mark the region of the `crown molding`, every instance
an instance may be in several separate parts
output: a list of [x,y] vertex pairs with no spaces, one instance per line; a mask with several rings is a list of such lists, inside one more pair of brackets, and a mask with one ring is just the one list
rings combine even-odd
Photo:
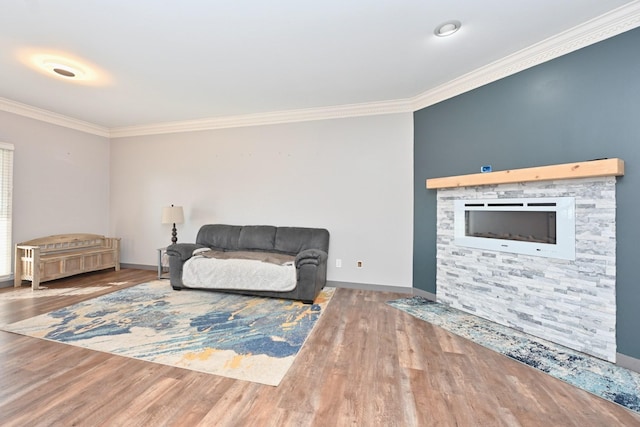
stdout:
[[630,30],[640,26],[640,0],[634,1],[575,27],[471,72],[412,98],[412,103],[414,111],[421,109],[493,82],[527,69]]
[[506,77],[640,26],[640,0],[635,0],[629,3],[573,28],[450,81],[411,98],[377,102],[241,115],[161,123],[147,125],[120,127],[110,129],[49,111],[6,99],[0,97],[0,111],[5,111],[100,136],[115,138],[253,126],[399,113],[416,111]]
[[34,119],[44,122],[68,128],[103,137],[109,137],[110,133],[108,128],[53,112],[17,102],[4,98],[0,98],[0,111],[3,111]]
[[116,138],[136,136],[207,130],[288,123],[367,116],[374,115],[413,112],[412,103],[409,99],[367,103],[283,111],[231,116],[153,124],[149,125],[112,128],[110,132],[111,138]]
[[227,128],[273,124],[396,113],[418,110],[503,78],[640,26],[640,0],[636,0],[628,4],[566,31],[471,72],[440,86],[411,98],[391,101],[309,109],[234,116],[158,124],[146,126],[135,126],[111,129],[111,138]]

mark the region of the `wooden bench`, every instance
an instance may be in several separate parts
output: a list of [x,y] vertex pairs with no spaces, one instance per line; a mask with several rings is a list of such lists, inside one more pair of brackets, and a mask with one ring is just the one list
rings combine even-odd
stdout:
[[20,287],[23,280],[31,281],[33,290],[44,289],[38,285],[42,282],[48,281],[73,275],[115,267],[115,271],[120,271],[120,238],[109,238],[101,235],[89,234],[68,234],[64,235],[56,235],[40,238],[17,244],[15,251],[14,287]]

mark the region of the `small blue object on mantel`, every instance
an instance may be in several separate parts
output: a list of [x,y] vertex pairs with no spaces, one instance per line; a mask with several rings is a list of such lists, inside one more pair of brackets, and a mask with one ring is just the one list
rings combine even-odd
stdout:
[[492,172],[492,166],[490,165],[483,165],[485,166],[481,166],[481,172],[484,173]]

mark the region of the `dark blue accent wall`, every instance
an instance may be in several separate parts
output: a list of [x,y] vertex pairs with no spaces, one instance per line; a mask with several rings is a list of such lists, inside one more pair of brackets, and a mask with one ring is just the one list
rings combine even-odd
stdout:
[[493,165],[493,171],[583,161],[598,158],[620,158],[625,161],[625,176],[617,180],[617,352],[640,359],[640,29],[635,29],[418,111],[414,113],[414,192],[414,287],[435,293],[436,263],[436,192],[425,188],[426,178],[478,173],[482,165]]

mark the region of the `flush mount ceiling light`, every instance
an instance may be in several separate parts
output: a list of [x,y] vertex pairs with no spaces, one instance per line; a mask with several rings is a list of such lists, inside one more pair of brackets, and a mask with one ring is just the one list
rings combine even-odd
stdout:
[[71,82],[81,83],[96,84],[100,80],[95,70],[83,61],[73,58],[67,54],[32,52],[26,51],[20,54],[23,61],[33,68],[48,76]]
[[461,26],[461,22],[456,20],[452,20],[441,24],[434,30],[434,34],[439,37],[444,37],[449,36],[455,33],[459,30]]
[[68,58],[44,56],[36,59],[37,64],[46,71],[55,75],[53,76],[61,77],[65,79],[75,79],[82,80],[86,77],[86,73],[81,65],[74,61],[68,59]]
[[45,69],[58,75],[67,78],[81,78],[84,74],[81,70],[70,66],[65,64],[61,64],[57,62],[45,61],[42,65]]
[[16,57],[25,65],[32,69],[49,77],[73,84],[96,86],[103,86],[111,84],[112,80],[109,74],[90,62],[71,53],[62,51],[56,51],[34,47],[27,47],[16,51]]

